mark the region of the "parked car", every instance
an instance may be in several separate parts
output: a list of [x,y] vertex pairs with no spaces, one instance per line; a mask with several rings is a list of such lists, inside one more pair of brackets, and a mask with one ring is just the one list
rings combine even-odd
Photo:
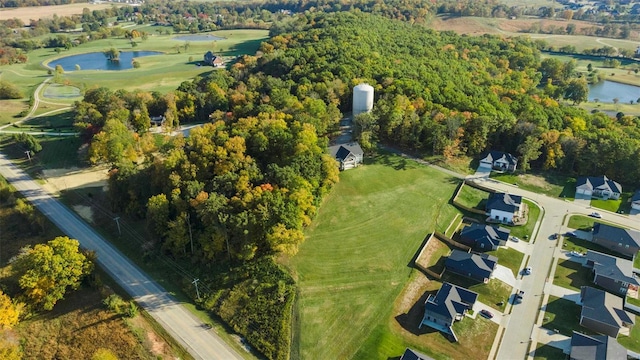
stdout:
[[588,216],[600,219],[602,217],[598,212],[594,212],[592,213]]
[[578,257],[583,257],[583,254],[580,253],[576,251],[572,251],[568,254],[571,256]]
[[532,269],[531,267],[527,267],[523,270],[523,274],[528,275],[530,275],[532,273]]
[[488,319],[490,319],[494,317],[494,315],[489,311],[485,309],[484,309],[480,311],[480,315]]
[[510,236],[510,240],[514,242],[519,242],[520,240],[519,238],[514,236]]
[[570,232],[566,232],[565,236],[570,237],[577,237],[577,234],[573,231],[568,231]]
[[518,303],[522,302],[523,297],[524,295],[524,291],[521,290],[515,294],[514,303]]

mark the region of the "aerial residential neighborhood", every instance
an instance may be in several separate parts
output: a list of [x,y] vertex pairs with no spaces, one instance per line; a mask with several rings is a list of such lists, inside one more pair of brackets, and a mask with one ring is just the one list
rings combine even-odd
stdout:
[[325,0],[170,1],[0,0],[0,359],[226,359],[575,360],[640,359],[640,0],[585,1]]

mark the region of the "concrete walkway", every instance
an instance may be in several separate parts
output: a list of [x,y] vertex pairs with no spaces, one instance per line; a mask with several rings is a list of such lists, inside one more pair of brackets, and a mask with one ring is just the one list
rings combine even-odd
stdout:
[[496,279],[501,281],[511,286],[512,287],[516,287],[517,283],[517,281],[511,269],[508,268],[502,265],[498,264],[496,268],[493,273],[493,275]]
[[523,241],[522,238],[519,242],[515,242],[510,240],[506,242],[506,247],[514,249],[526,255],[530,255],[531,252],[533,248],[532,244],[529,242]]

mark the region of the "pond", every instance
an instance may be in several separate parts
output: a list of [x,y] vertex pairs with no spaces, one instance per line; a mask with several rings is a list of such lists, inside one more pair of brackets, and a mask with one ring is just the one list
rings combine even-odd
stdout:
[[52,61],[46,65],[53,69],[58,65],[61,65],[65,71],[72,71],[76,69],[76,65],[79,65],[81,70],[124,70],[132,68],[132,59],[141,57],[164,54],[162,52],[150,51],[127,51],[123,52],[120,52],[120,61],[109,61],[105,55],[101,52],[95,52],[69,56],[57,59]]
[[593,84],[589,86],[590,89],[588,99],[590,102],[597,98],[599,102],[614,103],[613,99],[615,98],[619,99],[619,103],[625,103],[629,104],[632,99],[634,103],[640,98],[640,87],[638,86],[629,85],[606,80],[597,84]]
[[186,41],[213,41],[222,40],[226,38],[216,36],[209,34],[198,34],[196,35],[187,35],[175,37],[174,36],[173,40]]

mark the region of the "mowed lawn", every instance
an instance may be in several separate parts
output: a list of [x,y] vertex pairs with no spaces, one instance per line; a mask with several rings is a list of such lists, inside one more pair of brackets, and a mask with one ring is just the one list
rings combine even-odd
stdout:
[[[408,280],[411,272],[410,263],[426,236],[435,229],[443,231],[458,211],[448,203],[459,181],[439,172],[394,155],[383,155],[363,167],[342,172],[340,181],[324,201],[316,218],[307,231],[306,238],[297,255],[286,261],[299,286],[300,295],[298,305],[299,322],[294,330],[297,334],[293,347],[292,358],[315,359],[351,359],[357,351],[369,359],[386,359],[402,353],[387,353],[388,349],[404,348],[399,337],[387,334],[393,304]],[[395,345],[379,347],[376,341],[367,341],[370,336],[381,336],[395,339]]]

